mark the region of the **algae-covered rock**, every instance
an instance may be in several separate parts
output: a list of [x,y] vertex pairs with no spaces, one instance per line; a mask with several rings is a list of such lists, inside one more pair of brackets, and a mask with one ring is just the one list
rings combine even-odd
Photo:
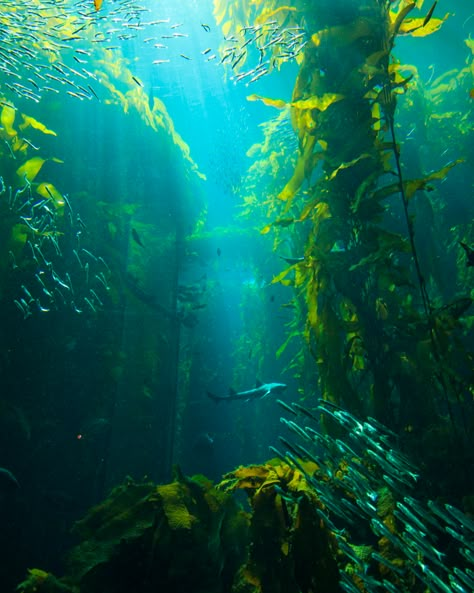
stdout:
[[59,580],[52,574],[40,569],[34,568],[28,570],[28,575],[26,579],[16,587],[17,593],[78,593],[77,589],[69,586]]
[[[264,464],[241,467],[225,475],[219,487],[227,491],[243,490],[247,493],[252,510],[250,522],[250,546],[247,560],[236,575],[232,593],[300,593],[304,591],[322,591],[332,593],[339,591],[339,578],[332,536],[322,524],[317,512],[321,505],[314,490],[308,483],[303,473],[278,459],[274,459]],[[309,474],[318,470],[316,463],[300,461]]]
[[229,591],[235,573],[243,560],[247,544],[248,520],[229,495],[216,490],[211,483],[187,478],[178,473],[171,484],[156,486],[151,483],[135,483],[130,481],[114,489],[105,501],[91,510],[84,519],[78,522],[74,530],[85,540],[70,553],[68,561],[69,573],[82,593],[145,593],[156,591],[206,593]]
[[[62,582],[44,571],[32,570],[27,580],[17,588],[20,593],[295,593],[315,591],[339,592],[335,540],[323,525],[318,514],[321,503],[302,472],[274,459],[264,464],[240,467],[226,475],[217,488],[203,476],[188,478],[176,471],[172,483],[157,486],[150,482],[139,483],[129,480],[113,489],[107,499],[90,510],[84,518],[75,525],[74,531],[83,541],[68,555],[66,576]],[[235,490],[244,490],[248,496],[250,511],[245,510],[232,498]]]

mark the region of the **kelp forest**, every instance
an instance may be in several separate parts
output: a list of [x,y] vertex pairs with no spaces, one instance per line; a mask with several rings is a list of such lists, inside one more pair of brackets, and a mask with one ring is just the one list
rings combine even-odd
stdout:
[[25,7],[8,0],[0,6],[0,285],[1,352],[0,441],[1,591],[27,593],[471,593],[474,587],[474,207],[473,199],[474,15],[462,0],[223,0],[177,4],[132,0],[27,0]]
[[[380,2],[349,3],[344,1],[287,7],[265,5],[271,15],[283,12],[288,19],[304,18],[309,31],[314,31],[303,55],[290,102],[258,96],[249,96],[281,111],[265,130],[265,142],[250,149],[258,157],[248,173],[248,185],[242,188],[247,215],[273,218],[260,232],[274,235],[274,249],[290,237],[292,252],[288,266],[272,280],[294,288],[290,303],[295,312],[288,338],[304,342],[292,365],[306,384],[318,384],[319,397],[363,415],[371,415],[404,433],[403,438],[413,455],[420,457],[439,482],[470,490],[472,419],[471,409],[473,381],[471,271],[461,244],[471,243],[472,212],[465,211],[465,221],[453,224],[448,178],[456,174],[465,179],[472,152],[470,140],[472,107],[472,57],[458,69],[423,82],[414,65],[402,63],[397,57],[396,42],[409,35],[422,46],[425,36],[437,32],[449,15],[437,19],[426,5],[426,14],[411,16],[420,4]],[[298,154],[286,152],[282,142],[271,143],[282,117],[288,117],[298,139]],[[267,199],[262,201],[247,191],[262,174],[268,181]],[[247,23],[235,19],[236,5],[228,7],[227,17],[236,31]],[[432,146],[432,153],[414,154],[411,142]],[[448,145],[456,146],[456,158],[439,160]],[[278,186],[281,170],[290,171],[285,187]],[[256,11],[253,16],[256,23],[268,17]],[[473,40],[465,39],[471,55]],[[417,137],[406,139],[409,131]]]

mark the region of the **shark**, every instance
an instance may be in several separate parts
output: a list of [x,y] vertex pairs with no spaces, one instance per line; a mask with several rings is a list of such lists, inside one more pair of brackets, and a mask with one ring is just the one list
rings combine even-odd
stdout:
[[287,385],[282,383],[262,383],[257,380],[255,388],[246,391],[238,392],[231,388],[229,391],[229,395],[225,396],[218,396],[213,394],[208,391],[207,393],[208,397],[217,402],[222,401],[231,401],[236,400],[251,401],[265,398],[270,395],[277,395],[286,390]]

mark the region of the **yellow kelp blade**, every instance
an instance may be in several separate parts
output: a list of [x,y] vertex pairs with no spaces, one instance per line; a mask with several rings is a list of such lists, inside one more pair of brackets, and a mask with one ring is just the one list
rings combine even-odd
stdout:
[[11,232],[9,246],[15,255],[15,256],[19,256],[28,239],[28,232],[29,230],[27,226],[21,223],[17,223],[12,227]]
[[330,105],[343,99],[345,95],[333,93],[326,93],[321,96],[312,96],[307,99],[299,100],[291,103],[291,107],[298,109],[317,109],[320,111],[325,111]]
[[23,139],[21,138],[17,135],[15,135],[11,140],[10,144],[13,151],[15,152],[19,152],[26,153],[30,145]]
[[406,17],[416,6],[416,2],[412,2],[400,9],[398,13],[395,13],[392,11],[389,12],[391,23],[391,34],[394,38],[398,33],[401,26]]
[[[464,159],[456,159],[458,160],[452,161],[440,169],[433,172],[422,178],[407,180],[403,182],[404,193],[407,200],[411,199],[417,191],[425,190],[430,181],[437,180],[444,180],[451,169],[457,165],[464,162]],[[378,201],[382,200],[400,191],[400,185],[398,182],[386,186],[379,189],[374,192],[372,199]]]
[[57,136],[57,135],[54,131],[50,130],[43,124],[39,122],[32,117],[22,114],[23,122],[19,127],[21,131],[30,126],[33,128],[38,130],[45,134]]
[[53,184],[49,183],[43,182],[36,187],[36,193],[45,198],[52,200],[56,208],[61,208],[65,206],[65,201],[61,193],[57,190]]
[[416,37],[423,37],[431,34],[439,30],[444,21],[449,17],[449,13],[448,13],[442,18],[438,18],[430,19],[427,24],[423,24],[425,19],[419,18],[407,19],[401,26],[399,30],[399,35],[410,35]]
[[27,161],[17,169],[16,174],[21,181],[25,181],[32,182],[36,177],[39,172],[46,161],[46,160],[50,160],[54,162],[60,163],[64,162],[59,159],[55,158],[48,159],[44,159],[40,157],[33,157]]
[[285,101],[278,99],[273,99],[260,96],[256,94],[252,94],[252,95],[247,96],[247,100],[250,101],[262,101],[265,105],[274,107],[278,109],[284,109],[287,105]]
[[18,133],[14,130],[13,126],[15,119],[16,111],[14,108],[7,105],[4,105],[0,115],[0,122],[6,134],[10,137],[14,136]]
[[280,12],[285,11],[291,12],[292,11],[297,11],[296,7],[286,6],[281,6],[277,8],[265,11],[260,14],[255,21],[256,24],[260,24],[265,23],[271,18]]
[[442,168],[429,174],[425,177],[420,179],[416,179],[410,180],[404,182],[405,195],[407,200],[411,198],[416,192],[416,191],[425,189],[428,183],[433,180],[444,180],[451,169],[458,164],[464,162],[464,159],[458,159],[451,162]]
[[226,37],[228,36],[231,30],[232,26],[232,21],[228,20],[222,26],[222,34]]
[[285,211],[288,211],[292,201],[296,193],[300,188],[305,178],[307,162],[313,152],[314,146],[316,142],[316,138],[314,137],[309,137],[305,147],[303,153],[299,155],[295,170],[291,178],[278,196],[278,199],[288,202]]
[[340,165],[334,170],[333,170],[328,179],[329,180],[331,180],[335,178],[338,173],[342,170],[349,168],[353,166],[362,160],[368,158],[373,158],[373,155],[372,155],[368,153],[363,153],[354,159],[348,162],[344,162]]
[[326,43],[332,46],[343,47],[351,44],[362,37],[370,36],[372,33],[371,25],[369,20],[361,17],[354,19],[351,23],[344,25],[337,25],[318,31],[311,36],[311,40],[315,47],[319,47],[322,43]]
[[292,218],[284,218],[276,220],[272,223],[267,224],[260,232],[260,234],[268,234],[272,227],[281,227],[285,228],[289,226],[295,222],[296,221]]
[[46,160],[40,157],[33,157],[27,161],[17,169],[16,173],[20,180],[24,181],[25,179],[29,182],[33,181],[41,169]]
[[294,283],[290,280],[285,278],[286,277],[290,271],[294,270],[297,266],[299,264],[294,264],[292,265],[281,272],[276,276],[272,279],[271,284],[274,284],[279,283],[288,286],[292,285]]

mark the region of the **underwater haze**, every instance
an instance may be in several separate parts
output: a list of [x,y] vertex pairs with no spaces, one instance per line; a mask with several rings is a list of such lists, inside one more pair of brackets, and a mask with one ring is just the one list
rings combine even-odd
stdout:
[[0,7],[0,483],[0,592],[169,593],[306,593],[359,592],[470,593],[474,591],[474,187],[474,12],[466,0],[162,0],[2,0]]

